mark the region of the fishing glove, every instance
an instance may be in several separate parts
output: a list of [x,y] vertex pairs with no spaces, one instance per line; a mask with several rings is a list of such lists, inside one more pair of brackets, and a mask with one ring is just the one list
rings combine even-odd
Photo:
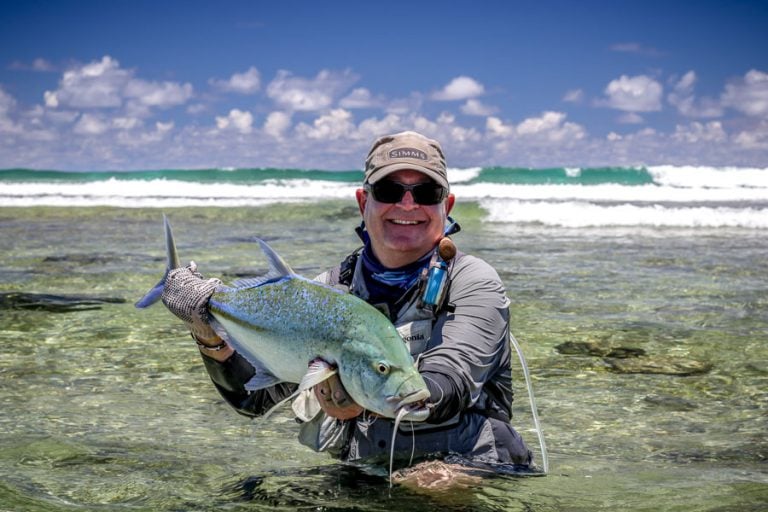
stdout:
[[356,417],[362,413],[364,409],[350,398],[337,375],[333,376],[314,386],[314,392],[322,410],[329,416],[342,420],[347,420]]
[[194,338],[201,342],[220,339],[210,324],[210,318],[207,308],[209,299],[221,283],[219,279],[205,279],[197,270],[195,262],[190,262],[189,266],[173,269],[168,273],[161,298],[166,307],[176,316],[185,322]]

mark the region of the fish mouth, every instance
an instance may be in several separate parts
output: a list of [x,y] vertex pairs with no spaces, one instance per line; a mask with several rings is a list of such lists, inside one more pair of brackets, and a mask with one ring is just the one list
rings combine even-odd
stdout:
[[414,421],[425,421],[430,412],[430,407],[426,404],[426,400],[430,397],[430,392],[426,389],[420,389],[404,395],[392,396],[387,397],[386,400],[394,405],[395,410],[397,412],[396,416],[402,416],[403,419]]

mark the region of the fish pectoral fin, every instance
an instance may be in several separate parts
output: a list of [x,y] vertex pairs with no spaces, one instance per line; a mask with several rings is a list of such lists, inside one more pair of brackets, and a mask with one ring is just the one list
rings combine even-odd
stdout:
[[299,385],[299,390],[304,390],[309,389],[323,381],[338,373],[337,369],[332,365],[326,361],[318,358],[312,361],[309,366],[307,372],[302,379]]
[[296,390],[293,394],[280,401],[262,415],[262,419],[266,420],[278,409],[291,400],[295,398],[300,394],[301,390]]
[[284,381],[268,372],[261,371],[257,370],[257,372],[243,387],[248,391],[255,391],[271,387]]

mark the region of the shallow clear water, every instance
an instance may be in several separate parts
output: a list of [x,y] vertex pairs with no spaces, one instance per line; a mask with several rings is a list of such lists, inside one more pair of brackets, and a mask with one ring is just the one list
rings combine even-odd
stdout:
[[[550,475],[540,478],[495,477],[461,488],[426,491],[398,486],[390,491],[384,468],[351,468],[301,447],[295,439],[297,427],[286,411],[265,421],[244,419],[224,405],[209,382],[194,345],[179,322],[160,306],[139,312],[131,304],[162,276],[164,252],[160,210],[148,209],[78,208],[0,208],[0,234],[5,243],[0,258],[0,293],[23,292],[122,298],[128,302],[101,304],[100,308],[58,313],[2,307],[0,315],[0,510],[393,510],[598,510],[763,510],[768,499],[768,239],[757,230],[573,230],[483,223],[475,205],[460,204],[454,214],[466,229],[454,238],[461,249],[485,258],[499,270],[512,301],[513,331],[528,357],[550,456]],[[336,263],[356,245],[357,209],[350,203],[328,202],[252,208],[168,209],[182,259],[195,259],[204,273],[228,278],[264,270],[265,263],[252,237],[264,237],[299,272],[309,277]],[[532,448],[538,448],[519,369],[514,422]],[[619,359],[603,356],[615,349],[643,350],[644,356]],[[594,349],[580,354],[564,354],[564,342]]]

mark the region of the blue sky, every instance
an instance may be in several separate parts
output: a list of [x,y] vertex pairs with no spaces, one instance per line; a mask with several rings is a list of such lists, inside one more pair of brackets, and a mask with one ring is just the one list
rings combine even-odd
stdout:
[[393,1],[389,2],[135,1],[0,1],[0,168],[19,167],[86,170],[223,167],[361,168],[367,148],[377,135],[412,128],[442,141],[450,167],[501,165],[530,167],[675,164],[680,165],[768,167],[768,1]]

